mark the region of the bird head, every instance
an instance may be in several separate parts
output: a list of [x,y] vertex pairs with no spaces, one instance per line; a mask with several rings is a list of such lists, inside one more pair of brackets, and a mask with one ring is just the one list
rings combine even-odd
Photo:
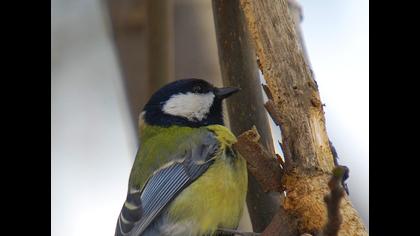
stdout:
[[145,122],[150,125],[155,125],[167,127],[173,125],[197,127],[215,124],[223,125],[223,121],[222,100],[239,91],[239,88],[232,87],[220,88],[215,87],[211,84],[201,79],[183,79],[175,81],[164,86],[153,94],[150,99],[144,107],[142,114]]

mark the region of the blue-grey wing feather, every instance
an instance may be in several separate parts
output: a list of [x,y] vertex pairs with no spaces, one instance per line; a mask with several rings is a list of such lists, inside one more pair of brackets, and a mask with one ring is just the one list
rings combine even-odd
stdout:
[[213,162],[213,158],[219,147],[219,143],[212,133],[207,133],[203,138],[199,144],[192,147],[179,157],[174,158],[174,162],[157,171],[150,177],[142,191],[129,191],[126,202],[124,204],[119,217],[115,235],[118,236],[140,236],[146,229],[168,204],[173,199],[186,187],[205,172]]

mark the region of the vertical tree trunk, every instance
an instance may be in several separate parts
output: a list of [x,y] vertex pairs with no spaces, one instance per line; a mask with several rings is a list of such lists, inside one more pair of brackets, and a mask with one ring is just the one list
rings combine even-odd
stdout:
[[[227,102],[227,108],[229,113],[230,127],[234,134],[238,135],[256,125],[257,128],[261,135],[263,145],[272,152],[274,151],[272,138],[267,116],[263,104],[263,98],[261,86],[254,48],[247,32],[247,28],[240,7],[239,0],[213,0],[213,10],[219,55],[219,60],[224,86],[237,86],[241,88],[241,92],[231,98]],[[268,194],[263,192],[259,184],[254,177],[250,173],[248,189],[247,203],[253,228],[255,232],[262,232],[270,222],[277,211],[279,204],[278,194]]]
[[[325,127],[324,113],[317,86],[305,61],[292,20],[289,13],[286,0],[240,0],[248,26],[248,29],[252,36],[261,64],[262,71],[273,96],[273,103],[280,121],[286,165],[285,173],[283,177],[283,183],[287,193],[283,206],[287,214],[297,217],[297,228],[299,233],[309,233],[320,232],[327,220],[326,208],[323,199],[329,191],[327,184],[331,176],[331,172],[334,166],[334,162]],[[339,232],[340,235],[367,235],[366,230],[358,214],[354,209],[346,195],[341,204],[341,212],[343,216],[343,223]]]

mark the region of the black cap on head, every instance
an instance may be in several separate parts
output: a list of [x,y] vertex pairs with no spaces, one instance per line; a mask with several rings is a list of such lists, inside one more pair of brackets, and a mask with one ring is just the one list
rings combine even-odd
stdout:
[[230,87],[224,88],[217,88],[206,81],[199,79],[184,79],[175,81],[164,86],[153,94],[143,110],[145,113],[145,122],[151,125],[167,126],[176,125],[194,127],[204,126],[214,124],[218,124],[223,125],[222,100],[239,91],[239,88]]

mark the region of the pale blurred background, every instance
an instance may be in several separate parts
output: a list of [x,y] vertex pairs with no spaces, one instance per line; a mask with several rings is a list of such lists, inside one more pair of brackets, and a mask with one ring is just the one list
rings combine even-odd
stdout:
[[[144,80],[150,74],[146,54],[148,47],[146,42],[144,4],[142,0],[72,0],[52,0],[51,51],[51,97],[52,137],[51,182],[52,236],[113,235],[117,218],[126,194],[129,173],[137,148],[136,118],[150,91]],[[301,25],[306,47],[325,107],[328,133],[338,152],[340,163],[350,167],[349,187],[351,200],[369,226],[369,100],[368,94],[369,84],[368,18],[369,2],[364,0],[344,1],[318,1],[300,0],[304,15]],[[211,3],[209,0],[174,0],[170,35],[168,39],[173,66],[169,68],[174,78],[196,77],[206,79],[220,85],[221,81]]]

